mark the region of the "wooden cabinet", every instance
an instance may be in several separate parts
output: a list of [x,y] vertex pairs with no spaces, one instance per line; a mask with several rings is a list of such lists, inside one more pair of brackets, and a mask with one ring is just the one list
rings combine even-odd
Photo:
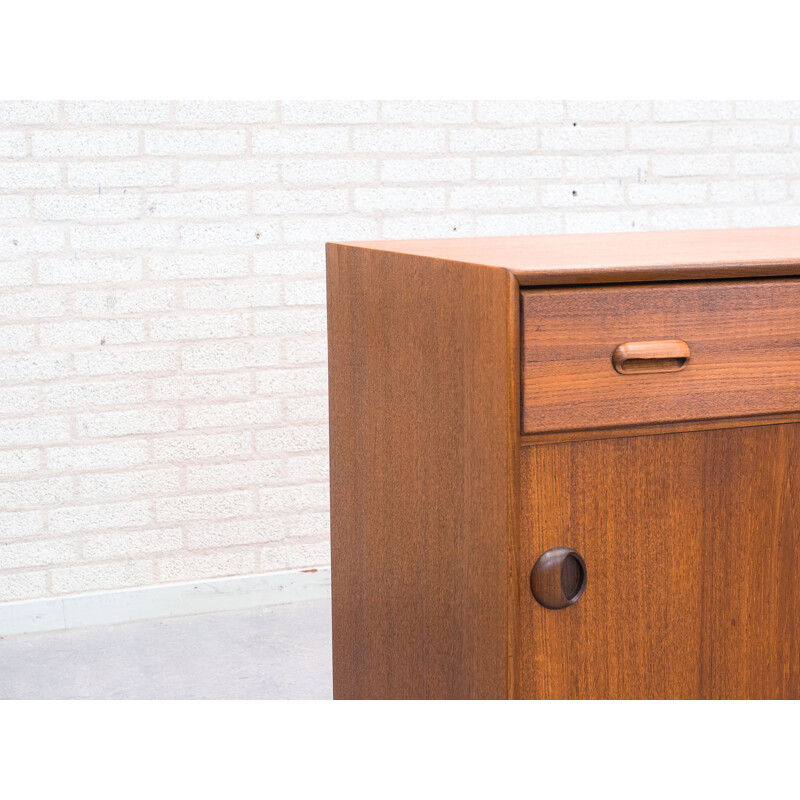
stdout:
[[337,698],[799,698],[800,678],[800,276],[800,228],[328,244],[328,287],[334,691]]

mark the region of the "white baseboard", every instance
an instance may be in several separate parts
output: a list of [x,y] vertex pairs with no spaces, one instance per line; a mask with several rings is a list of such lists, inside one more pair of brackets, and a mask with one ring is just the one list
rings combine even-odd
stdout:
[[301,600],[330,598],[330,566],[313,570],[292,570],[111,591],[98,592],[54,598],[48,598],[0,603],[0,636],[60,630],[102,625],[113,625],[136,621],[285,604]]

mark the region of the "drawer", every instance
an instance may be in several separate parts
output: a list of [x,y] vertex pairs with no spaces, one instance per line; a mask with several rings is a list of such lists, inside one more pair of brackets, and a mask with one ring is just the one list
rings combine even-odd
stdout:
[[759,281],[722,281],[531,290],[521,291],[521,365],[523,434],[782,413],[800,410],[800,279],[780,279]]

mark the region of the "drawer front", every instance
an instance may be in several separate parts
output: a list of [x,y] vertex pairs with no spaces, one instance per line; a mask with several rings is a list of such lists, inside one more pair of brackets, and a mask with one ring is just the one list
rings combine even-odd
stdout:
[[523,434],[782,413],[800,410],[800,279],[779,280],[697,282],[635,286],[526,290],[521,293],[521,334],[522,428]]

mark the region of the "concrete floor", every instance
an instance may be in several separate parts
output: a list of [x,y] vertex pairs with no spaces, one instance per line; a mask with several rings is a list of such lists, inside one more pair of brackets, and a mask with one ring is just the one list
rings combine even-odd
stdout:
[[328,699],[332,698],[330,600],[316,600],[260,609],[129,623],[124,625],[4,637],[0,642],[0,699]]

